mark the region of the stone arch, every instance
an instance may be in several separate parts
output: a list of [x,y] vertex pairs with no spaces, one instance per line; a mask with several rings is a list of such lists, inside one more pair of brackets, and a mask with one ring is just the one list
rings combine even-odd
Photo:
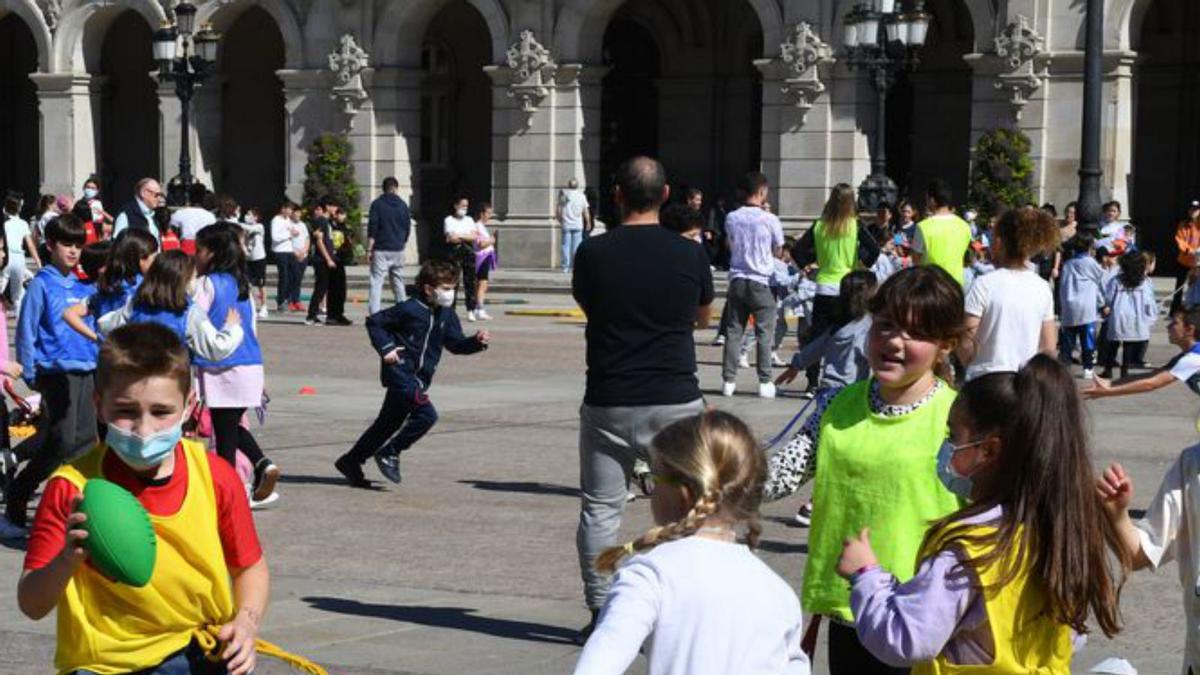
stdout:
[[33,0],[0,0],[0,17],[10,13],[19,17],[26,25],[33,37],[36,45],[38,54],[37,58],[39,70],[46,73],[52,69],[52,42],[49,30],[45,23],[43,15]]
[[306,42],[299,20],[290,4],[284,0],[240,0],[227,4],[211,4],[200,10],[197,17],[197,25],[210,22],[216,30],[223,34],[230,28],[245,11],[253,7],[259,7],[270,15],[283,38],[285,53],[285,69],[301,69],[307,62],[303,47]]
[[157,30],[168,19],[161,5],[154,0],[66,0],[55,36],[53,70],[62,71],[84,72],[94,70],[100,59],[100,52],[106,32],[113,19],[127,9],[135,10],[145,20],[151,31]]
[[[1105,49],[1133,50],[1140,49],[1140,39],[1148,10],[1155,0],[1111,0],[1105,14],[1106,22]],[[1081,16],[1080,39],[1081,46],[1084,32],[1084,17]]]
[[[415,66],[420,64],[422,46],[429,24],[439,11],[448,4],[449,0],[415,0],[405,3],[403,8],[388,6],[381,13],[382,18],[375,30],[372,41],[371,62],[374,67],[402,65]],[[488,28],[491,40],[491,57],[494,63],[503,63],[510,40],[510,26],[508,16],[499,0],[467,0],[478,11]]]

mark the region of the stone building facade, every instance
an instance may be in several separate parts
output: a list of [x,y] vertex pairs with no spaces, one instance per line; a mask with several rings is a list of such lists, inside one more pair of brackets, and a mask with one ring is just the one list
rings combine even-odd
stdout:
[[[502,255],[509,266],[548,267],[556,262],[558,233],[552,222],[557,192],[573,176],[597,195],[606,195],[612,168],[631,153],[648,152],[664,160],[673,185],[701,187],[711,202],[730,195],[738,175],[761,166],[774,184],[773,206],[791,229],[806,225],[818,212],[832,184],[860,182],[868,172],[877,100],[863,72],[848,69],[838,57],[849,0],[198,0],[198,24],[209,23],[223,35],[217,73],[196,96],[192,138],[181,139],[174,87],[153,79],[152,32],[172,17],[172,0],[0,0],[0,189],[76,194],[88,174],[100,175],[108,203],[123,202],[140,175],[173,176],[181,143],[189,142],[199,178],[245,203],[269,206],[301,195],[307,146],[323,130],[345,131],[353,141],[357,174],[368,199],[384,176],[396,175],[419,216],[422,242],[427,242],[458,192],[494,204],[500,223]],[[1076,0],[926,0],[933,22],[920,67],[900,80],[887,105],[888,174],[915,195],[931,177],[942,176],[965,193],[972,140],[993,126],[1016,126],[1032,138],[1039,199],[1063,205],[1075,197],[1080,140],[1083,3]],[[1191,0],[1107,0],[1103,156],[1105,197],[1121,200],[1147,240],[1162,248],[1185,202],[1200,192],[1200,51],[1200,4]]]

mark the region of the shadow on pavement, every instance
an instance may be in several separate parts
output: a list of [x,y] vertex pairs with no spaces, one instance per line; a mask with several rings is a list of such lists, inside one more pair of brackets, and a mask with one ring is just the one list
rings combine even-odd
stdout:
[[571,629],[528,622],[481,616],[474,614],[478,610],[460,607],[445,607],[390,605],[363,603],[355,600],[327,597],[305,597],[301,600],[318,610],[338,614],[385,619],[433,627],[448,628],[511,639],[557,644],[572,644],[577,631]]
[[571,487],[546,483],[530,482],[518,482],[475,480],[461,480],[457,483],[468,485],[480,490],[489,491],[553,495],[575,497],[580,496],[580,489]]
[[767,540],[760,540],[757,545],[758,550],[774,553],[783,554],[799,553],[804,554],[808,553],[807,543],[796,543]]
[[284,484],[328,485],[345,487],[349,489],[362,489],[370,491],[383,491],[383,485],[372,481],[372,485],[368,488],[353,488],[347,483],[346,479],[340,476],[321,476],[294,474],[288,474],[284,473],[279,477],[278,482]]

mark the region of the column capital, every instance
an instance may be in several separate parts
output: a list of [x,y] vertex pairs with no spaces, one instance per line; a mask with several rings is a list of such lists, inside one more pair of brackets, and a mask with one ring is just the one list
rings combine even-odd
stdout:
[[68,92],[74,89],[86,89],[93,80],[102,78],[86,73],[43,73],[35,72],[28,75],[30,79],[35,85],[39,93]]
[[285,94],[291,91],[300,91],[325,88],[329,88],[331,75],[328,70],[314,69],[282,69],[274,72],[283,84]]

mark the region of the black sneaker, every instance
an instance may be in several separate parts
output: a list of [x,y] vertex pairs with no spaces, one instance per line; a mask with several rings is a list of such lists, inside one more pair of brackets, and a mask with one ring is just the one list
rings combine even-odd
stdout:
[[255,501],[264,501],[273,493],[280,475],[280,470],[272,461],[264,457],[254,466],[254,476],[252,496]]
[[811,501],[803,505],[798,511],[795,517],[795,522],[802,527],[808,527],[811,525],[812,511],[813,509]]
[[574,643],[580,646],[585,645],[591,634],[594,632],[598,618],[599,611],[594,609],[590,609],[591,617],[589,623],[579,631],[573,639]]
[[400,484],[402,480],[399,463],[399,453],[376,452],[374,458],[378,468],[382,475],[394,484]]
[[353,321],[347,318],[343,317],[336,317],[325,321],[326,325],[333,326],[349,326],[353,325]]
[[320,325],[324,322],[318,317],[314,317],[310,316],[305,319],[304,323],[309,326],[316,325]]
[[334,466],[343,476],[347,481],[351,487],[360,488],[370,488],[372,485],[370,481],[366,479],[361,467],[347,456],[342,456],[335,461]]

